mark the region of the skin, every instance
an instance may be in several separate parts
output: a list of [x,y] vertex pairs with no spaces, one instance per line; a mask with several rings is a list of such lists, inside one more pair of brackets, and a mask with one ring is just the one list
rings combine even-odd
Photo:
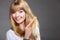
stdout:
[[28,39],[29,39],[29,38],[31,34],[31,28],[27,26],[26,28],[24,22],[25,18],[25,14],[24,10],[20,10],[16,11],[16,12],[12,14],[13,19],[17,22],[15,23],[18,23],[21,30],[24,31],[25,31],[25,38]]
[[12,14],[13,19],[17,22],[15,23],[21,24],[25,19],[25,12],[23,10],[20,10],[16,11],[16,12]]

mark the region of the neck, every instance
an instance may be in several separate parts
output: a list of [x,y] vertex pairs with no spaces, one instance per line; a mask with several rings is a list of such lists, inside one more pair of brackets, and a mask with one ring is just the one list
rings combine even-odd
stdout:
[[17,32],[21,35],[19,36],[24,36],[25,30],[25,22],[23,22],[19,24],[19,30],[17,29],[19,32]]
[[23,32],[25,28],[25,22],[23,22],[19,24],[19,27]]

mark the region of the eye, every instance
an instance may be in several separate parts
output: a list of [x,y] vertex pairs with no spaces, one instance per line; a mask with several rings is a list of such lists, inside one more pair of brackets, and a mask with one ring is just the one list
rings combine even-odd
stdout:
[[21,13],[24,11],[22,10],[18,11]]

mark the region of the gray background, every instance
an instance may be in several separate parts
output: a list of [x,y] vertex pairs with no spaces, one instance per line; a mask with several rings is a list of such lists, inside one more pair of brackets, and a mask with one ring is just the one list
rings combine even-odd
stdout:
[[[33,12],[38,18],[40,24],[40,28],[41,38],[43,40],[60,40],[60,13],[59,15],[60,11],[60,0],[26,0],[28,3],[30,7]],[[5,40],[6,36],[4,35],[6,35],[6,31],[10,28],[10,24],[8,14],[9,16],[9,7],[12,1],[13,0],[0,0],[0,40]]]

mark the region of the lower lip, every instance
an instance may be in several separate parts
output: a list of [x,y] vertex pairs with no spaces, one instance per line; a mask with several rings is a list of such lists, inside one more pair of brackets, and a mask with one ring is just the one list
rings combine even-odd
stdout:
[[16,20],[18,21],[22,18],[18,18]]

